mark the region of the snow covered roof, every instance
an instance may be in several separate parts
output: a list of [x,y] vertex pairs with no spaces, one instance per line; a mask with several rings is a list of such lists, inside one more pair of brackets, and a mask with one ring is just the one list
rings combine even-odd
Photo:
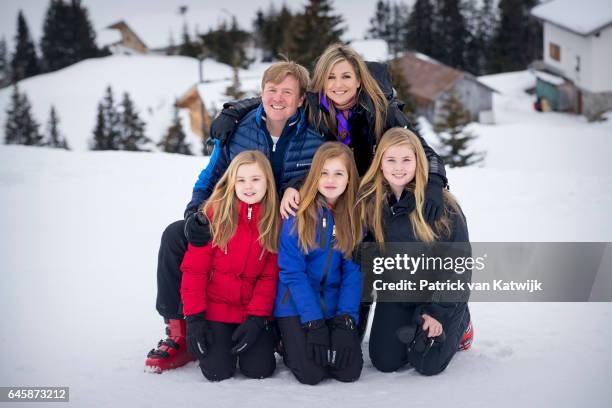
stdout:
[[539,79],[546,82],[556,86],[564,84],[567,81],[561,77],[546,72],[535,70],[534,75]]
[[611,24],[612,24],[612,3],[608,0],[554,0],[532,8],[531,14],[536,17],[574,32],[580,35],[587,36]]

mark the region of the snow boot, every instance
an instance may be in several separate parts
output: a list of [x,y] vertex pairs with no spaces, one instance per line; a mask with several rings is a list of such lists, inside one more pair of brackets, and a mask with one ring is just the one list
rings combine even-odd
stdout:
[[458,348],[459,351],[466,351],[470,349],[473,341],[474,333],[473,324],[471,320],[471,318],[468,325],[468,326],[463,334],[462,338],[461,339]]
[[166,328],[167,339],[158,341],[157,349],[153,349],[147,354],[146,366],[149,370],[156,373],[160,373],[164,371],[180,367],[192,361],[197,360],[188,351],[186,343],[186,322],[182,319],[170,319]]

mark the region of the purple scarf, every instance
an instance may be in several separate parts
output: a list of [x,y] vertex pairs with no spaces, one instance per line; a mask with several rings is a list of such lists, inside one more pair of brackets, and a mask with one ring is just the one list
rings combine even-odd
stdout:
[[[339,141],[349,146],[351,140],[349,127],[348,121],[344,116],[342,111],[338,110],[336,116],[338,127],[337,131],[338,135],[337,137]],[[323,92],[320,92],[320,102],[329,112],[330,106]],[[351,110],[348,110],[348,117],[351,118],[352,114]]]

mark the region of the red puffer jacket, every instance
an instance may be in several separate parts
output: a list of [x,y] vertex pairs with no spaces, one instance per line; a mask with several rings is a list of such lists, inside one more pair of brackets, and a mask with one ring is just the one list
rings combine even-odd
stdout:
[[260,204],[249,205],[240,201],[238,226],[235,234],[228,243],[226,252],[218,247],[212,247],[212,241],[202,247],[189,245],[181,266],[182,275],[181,292],[183,311],[186,316],[206,311],[207,320],[229,323],[243,323],[248,315],[263,316],[271,316],[275,299],[278,277],[277,254],[265,250],[258,242],[259,234],[257,224],[260,212]]

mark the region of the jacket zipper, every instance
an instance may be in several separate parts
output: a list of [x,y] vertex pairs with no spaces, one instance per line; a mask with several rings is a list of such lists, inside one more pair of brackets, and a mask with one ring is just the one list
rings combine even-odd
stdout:
[[247,213],[248,223],[250,223],[252,215],[252,208],[250,204],[249,204],[247,209]]
[[[325,317],[325,310],[326,308],[324,296],[324,288],[330,265],[332,248],[335,237],[335,224],[332,228],[332,236],[330,241],[327,247],[327,254],[325,267],[320,284],[320,302],[323,316]],[[323,219],[323,228],[326,236],[327,219],[325,216]]]

